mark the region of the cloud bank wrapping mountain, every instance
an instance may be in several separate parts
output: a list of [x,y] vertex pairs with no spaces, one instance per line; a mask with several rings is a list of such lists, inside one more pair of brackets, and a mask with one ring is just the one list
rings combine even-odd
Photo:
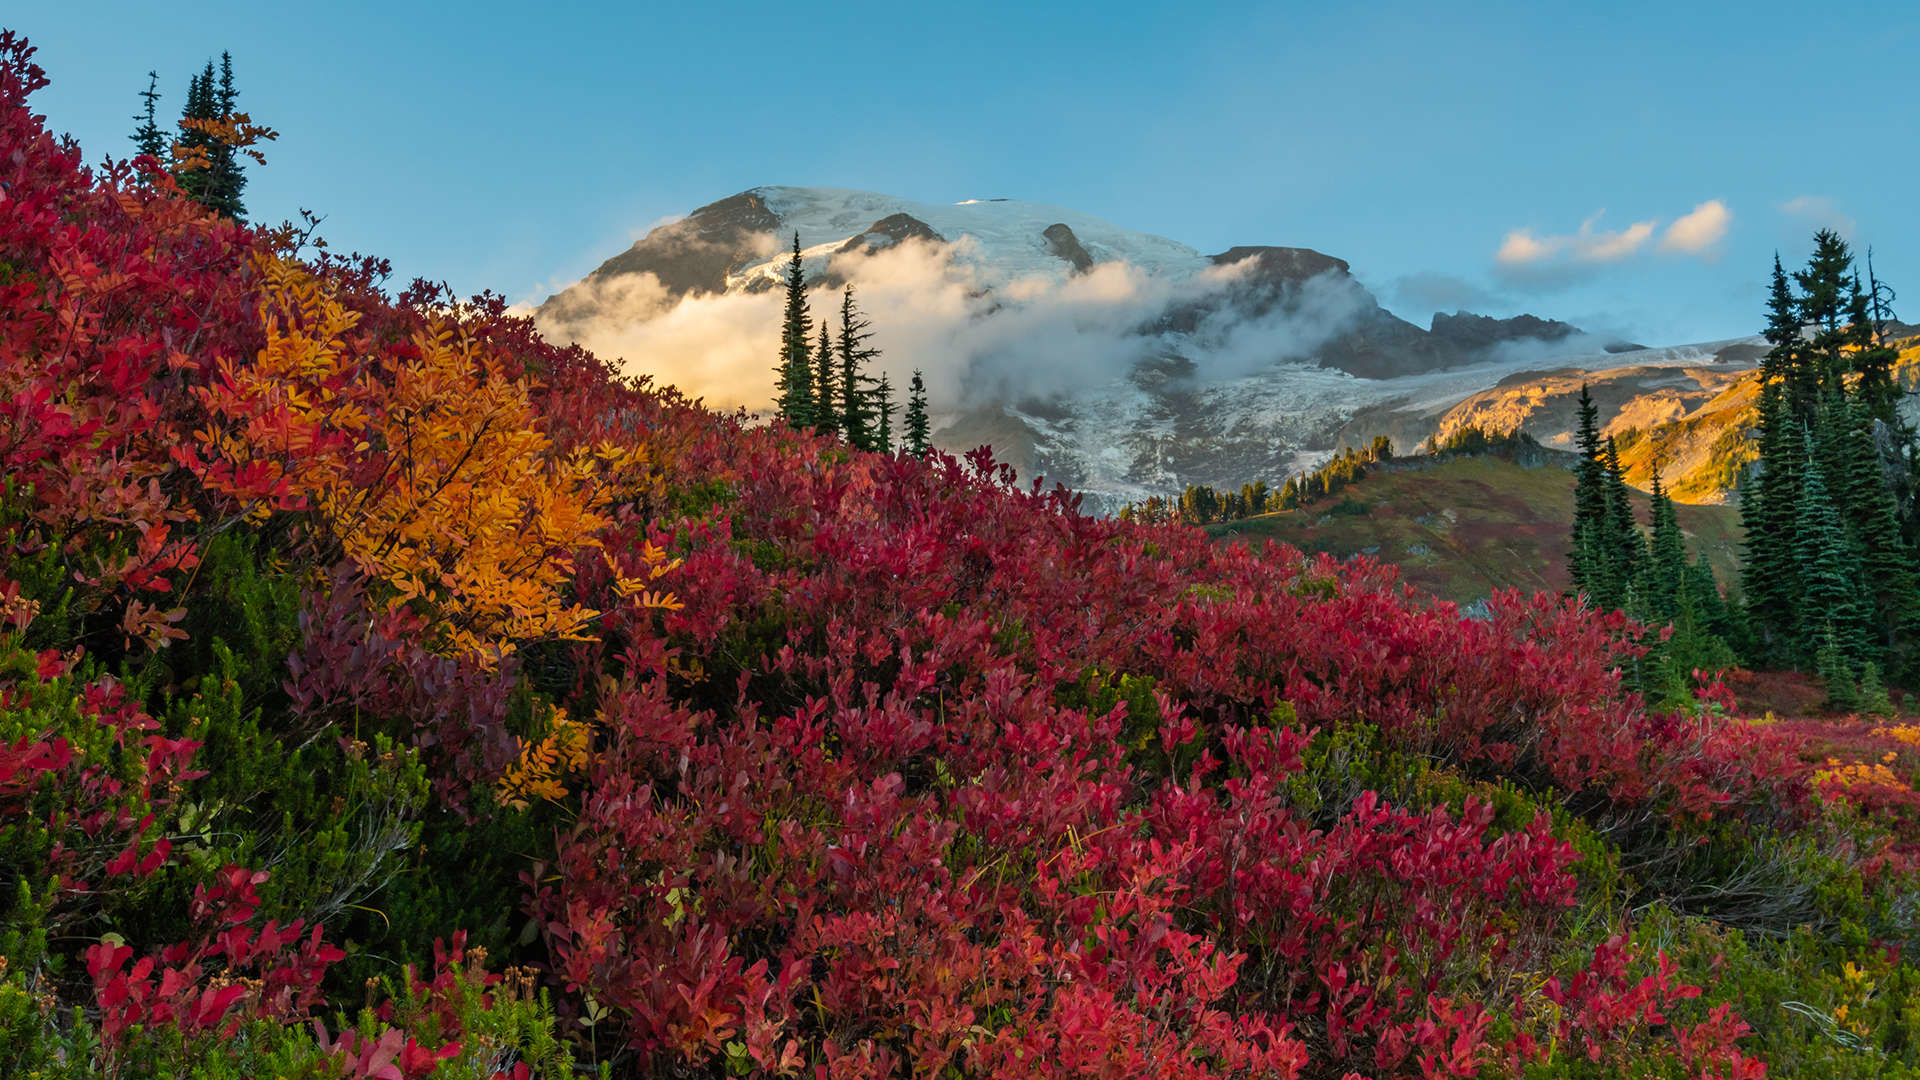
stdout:
[[1509,319],[1437,313],[1425,329],[1387,312],[1341,259],[1304,248],[1241,245],[1213,255],[1060,207],[998,199],[936,205],[841,188],[762,187],[728,197],[661,226],[537,309],[538,322],[550,336],[579,342],[717,404],[761,407],[770,399],[782,280],[792,235],[799,233],[816,313],[837,309],[840,284],[854,282],[896,386],[922,367],[942,422],[935,439],[958,450],[988,442],[1018,469],[1083,489],[1103,506],[1196,482],[1235,486],[1248,478],[1281,476],[1345,442],[1388,432],[1403,442],[1425,438],[1450,406],[1518,371],[1550,366],[1616,366],[1627,358],[1565,323],[1524,315]]

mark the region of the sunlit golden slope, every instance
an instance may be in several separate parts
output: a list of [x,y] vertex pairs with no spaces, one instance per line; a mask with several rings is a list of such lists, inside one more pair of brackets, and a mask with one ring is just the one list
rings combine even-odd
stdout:
[[[1523,375],[1466,399],[1447,413],[1439,423],[1442,436],[1470,424],[1494,431],[1524,430],[1545,445],[1571,450],[1581,386],[1587,384],[1599,410],[1604,432],[1616,437],[1629,483],[1646,490],[1658,471],[1678,501],[1699,504],[1729,503],[1737,476],[1754,455],[1752,431],[1756,418],[1758,370],[1748,366],[1706,364],[1686,367],[1629,367],[1595,373],[1572,369]],[[1920,384],[1920,337],[1904,340],[1897,375],[1909,389]]]

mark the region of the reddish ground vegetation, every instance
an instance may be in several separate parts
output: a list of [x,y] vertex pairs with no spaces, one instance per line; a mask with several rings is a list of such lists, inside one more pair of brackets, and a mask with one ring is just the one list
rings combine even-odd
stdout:
[[[427,289],[384,298],[373,263],[309,257],[290,308],[291,239],[207,217],[135,166],[89,175],[25,107],[38,75],[10,36],[0,42],[0,446],[9,475],[6,648],[7,736],[0,744],[0,814],[44,830],[33,880],[66,882],[35,915],[54,940],[89,940],[84,967],[37,971],[35,990],[79,1006],[113,1047],[138,1024],[174,1024],[183,1036],[306,1019],[339,952],[320,926],[258,916],[258,868],[189,866],[165,839],[187,804],[213,805],[199,742],[118,696],[126,674],[192,645],[180,628],[212,588],[192,571],[223,531],[245,530],[304,586],[293,658],[254,698],[289,747],[331,739],[357,764],[377,728],[429,773],[435,812],[476,827],[533,822],[517,915],[566,1016],[652,1074],[1104,1076],[1461,1076],[1573,1060],[1687,1076],[1761,1076],[1725,1004],[1676,1020],[1702,992],[1619,927],[1575,925],[1579,854],[1553,816],[1693,844],[1689,828],[1747,837],[1800,827],[1819,813],[1795,740],[1722,713],[1651,713],[1619,686],[1625,624],[1556,597],[1497,593],[1484,620],[1418,598],[1384,566],[1213,544],[1200,532],[1083,517],[1069,493],[1021,487],[985,453],[921,460],[855,453],[831,439],[715,414],[542,341],[493,301],[455,307]],[[408,973],[411,1006],[359,1032],[315,1035],[334,1076],[422,1076],[462,1050],[461,1031],[419,998],[466,984]],[[1402,806],[1369,789],[1309,799],[1311,748],[1360,729],[1469,793]],[[187,940],[103,941],[99,919],[121,878],[194,881]],[[501,492],[465,471],[477,455],[524,481]],[[140,685],[189,714],[197,692],[143,676]],[[498,410],[465,409],[477,385]]]

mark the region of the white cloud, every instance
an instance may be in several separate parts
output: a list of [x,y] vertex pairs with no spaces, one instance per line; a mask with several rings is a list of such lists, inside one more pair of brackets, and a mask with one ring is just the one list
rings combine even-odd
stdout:
[[1670,223],[1662,232],[1660,219],[1643,219],[1615,232],[1598,228],[1602,210],[1585,219],[1574,233],[1542,235],[1525,228],[1508,231],[1495,254],[1495,269],[1508,283],[1547,287],[1565,285],[1596,272],[1601,267],[1643,254],[1658,234],[1660,240],[1651,249],[1668,254],[1714,257],[1734,215],[1720,200],[1708,200]]
[[1659,251],[1700,255],[1714,253],[1728,230],[1733,215],[1722,201],[1715,199],[1699,204],[1692,211],[1671,223],[1666,229],[1659,245]]
[[1618,232],[1598,232],[1594,226],[1605,211],[1599,211],[1582,222],[1577,232],[1569,235],[1536,236],[1530,229],[1509,231],[1496,255],[1496,261],[1506,266],[1522,266],[1564,259],[1582,263],[1600,263],[1616,261],[1635,253],[1651,237],[1658,223],[1652,220],[1637,222]]
[[1778,209],[1788,216],[1798,218],[1817,226],[1833,229],[1846,239],[1852,240],[1857,228],[1857,222],[1851,217],[1841,212],[1834,200],[1827,196],[1803,195],[1791,199],[1779,205]]

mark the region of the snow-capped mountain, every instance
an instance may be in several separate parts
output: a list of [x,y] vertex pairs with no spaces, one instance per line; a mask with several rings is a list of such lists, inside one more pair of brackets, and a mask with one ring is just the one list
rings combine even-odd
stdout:
[[1345,445],[1389,433],[1401,446],[1424,439],[1455,404],[1527,370],[1711,363],[1729,342],[1678,354],[1609,344],[1566,324],[1525,315],[1509,319],[1436,313],[1425,329],[1391,314],[1355,279],[1346,261],[1305,248],[1248,245],[1209,255],[1170,239],[1129,230],[1066,208],[1001,198],[932,204],[854,189],[763,186],[725,198],[659,227],[539,307],[536,319],[550,336],[582,343],[719,404],[761,407],[769,398],[779,322],[779,290],[796,233],[817,314],[837,308],[839,286],[851,282],[872,320],[887,372],[900,387],[911,369],[925,369],[942,422],[935,439],[953,450],[988,444],[1020,470],[1081,489],[1098,508],[1196,483],[1226,486],[1284,476]]

